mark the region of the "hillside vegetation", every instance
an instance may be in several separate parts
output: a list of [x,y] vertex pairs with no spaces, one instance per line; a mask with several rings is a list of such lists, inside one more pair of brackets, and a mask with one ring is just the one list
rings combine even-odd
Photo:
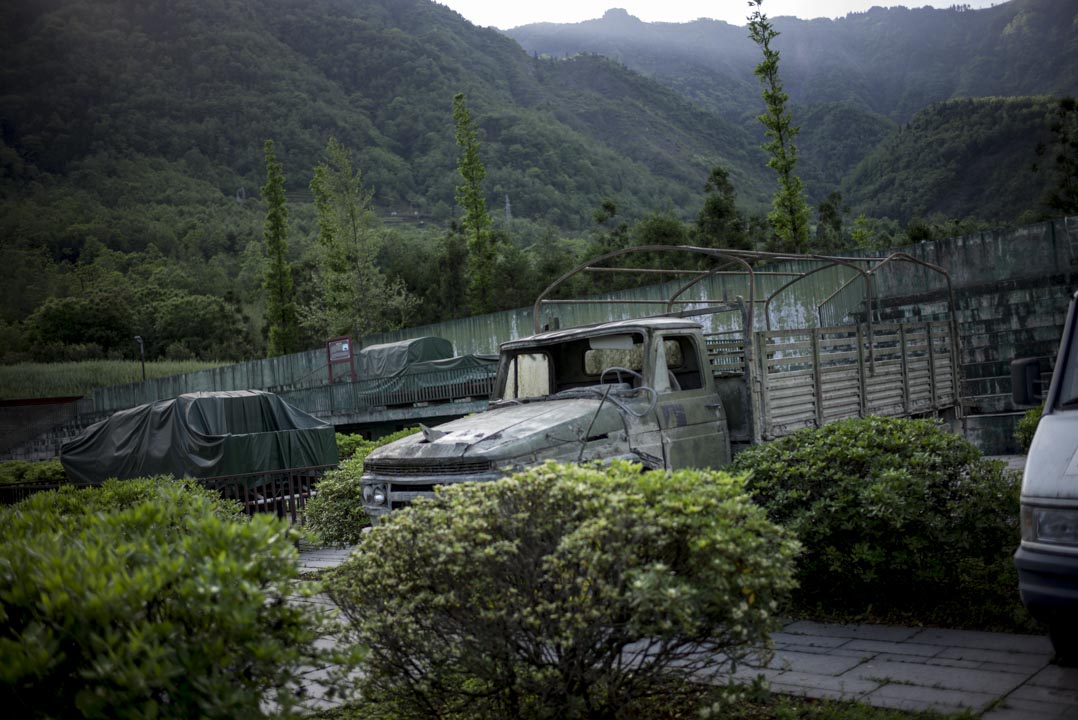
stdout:
[[[263,144],[271,138],[283,170],[288,217],[287,250],[300,317],[318,315],[328,262],[310,183],[333,137],[353,158],[364,196],[363,240],[382,284],[398,295],[400,312],[356,327],[381,329],[460,317],[472,312],[462,289],[469,253],[460,224],[453,97],[463,92],[477,128],[486,204],[494,223],[496,293],[490,307],[520,307],[585,254],[631,243],[678,242],[762,247],[769,240],[764,216],[775,186],[762,143],[760,87],[752,75],[759,54],[744,29],[713,21],[647,25],[619,10],[581,25],[520,27],[509,35],[475,26],[431,0],[48,0],[17,0],[0,6],[0,88],[0,337],[5,361],[137,357],[136,335],[144,339],[147,358],[227,360],[262,354],[267,346],[263,184],[267,182]],[[1078,92],[1075,10],[1066,0],[1014,0],[987,11],[873,9],[832,22],[776,18],[782,75],[800,131],[800,172],[811,206],[830,203],[826,248],[901,241],[906,223],[921,217],[937,228],[1037,219],[1057,177],[1046,170],[1063,144],[1050,130],[1059,95]],[[299,342],[317,347],[330,331],[308,322]],[[716,167],[726,180],[711,185]]]

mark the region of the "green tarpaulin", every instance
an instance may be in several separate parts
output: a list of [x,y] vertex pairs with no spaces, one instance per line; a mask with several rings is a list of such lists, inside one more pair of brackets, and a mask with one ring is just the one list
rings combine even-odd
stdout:
[[453,346],[449,340],[436,337],[422,337],[398,342],[370,346],[360,350],[357,356],[357,371],[361,379],[381,378],[395,376],[412,364],[423,362],[453,358]]
[[79,436],[61,447],[61,461],[70,479],[77,482],[99,482],[112,477],[123,479],[161,474],[202,478],[337,464],[338,458],[333,427],[289,405],[272,393],[252,390],[187,394],[121,411],[83,431]]

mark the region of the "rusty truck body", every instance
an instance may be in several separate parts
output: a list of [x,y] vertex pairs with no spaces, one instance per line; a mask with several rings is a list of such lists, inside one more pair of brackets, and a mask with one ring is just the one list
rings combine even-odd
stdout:
[[[613,252],[581,265],[548,287],[534,304],[535,334],[503,343],[489,410],[434,427],[376,450],[368,456],[361,481],[364,509],[376,519],[448,483],[492,480],[546,460],[586,462],[625,458],[648,468],[722,467],[743,447],[839,419],[871,415],[904,416],[958,413],[957,336],[953,316],[912,323],[874,322],[873,277],[902,263],[940,274],[947,282],[947,305],[951,306],[949,280],[943,270],[903,254],[879,258],[840,258],[655,246]],[[771,329],[771,303],[798,282],[817,275],[824,268],[839,268],[840,290],[863,287],[864,311],[858,321],[842,325]],[[558,299],[556,291],[581,272],[643,272],[678,277],[662,300]],[[621,313],[634,303],[661,304],[660,314],[566,328],[557,327],[565,305],[614,304]],[[620,258],[680,251],[698,261],[687,268],[611,266]],[[743,295],[714,299],[699,296],[702,281],[723,274],[738,276]],[[786,259],[802,266],[797,270],[773,270]],[[725,315],[724,323],[704,323],[694,318]]]

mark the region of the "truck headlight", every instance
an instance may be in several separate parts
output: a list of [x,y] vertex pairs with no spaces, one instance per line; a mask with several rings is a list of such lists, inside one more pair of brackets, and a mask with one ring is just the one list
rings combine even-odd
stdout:
[[1062,508],[1022,507],[1022,539],[1026,540],[1050,544],[1069,545],[1078,545],[1078,509]]
[[385,485],[365,485],[362,489],[362,499],[365,505],[385,505],[387,498],[387,490]]

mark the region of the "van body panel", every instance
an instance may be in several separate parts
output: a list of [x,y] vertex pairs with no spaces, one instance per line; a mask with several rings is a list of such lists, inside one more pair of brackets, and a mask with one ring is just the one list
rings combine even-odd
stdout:
[[[1022,541],[1013,559],[1019,574],[1019,590],[1023,603],[1034,618],[1048,626],[1049,635],[1058,658],[1068,664],[1078,662],[1078,348],[1075,325],[1078,320],[1078,297],[1077,293],[1071,300],[1049,389],[1045,401],[1045,409],[1028,452],[1021,490]],[[1018,405],[1038,400],[1026,388],[1014,387],[1014,401]]]
[[1042,417],[1028,453],[1024,474],[1022,492],[1023,502],[1027,501],[1034,503],[1041,499],[1067,500],[1078,508],[1078,410],[1052,412]]
[[1016,552],[1015,561],[1019,574],[1020,592],[1023,602],[1034,617],[1041,622],[1051,623],[1061,614],[1072,614],[1078,605],[1078,555],[1070,556],[1033,549],[1024,543]]

